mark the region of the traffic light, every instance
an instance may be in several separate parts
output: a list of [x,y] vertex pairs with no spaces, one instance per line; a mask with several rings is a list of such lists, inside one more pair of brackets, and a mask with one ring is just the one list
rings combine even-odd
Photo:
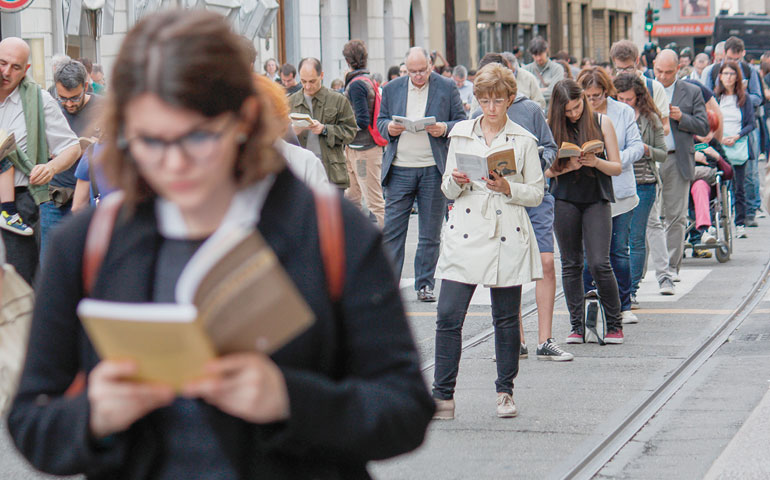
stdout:
[[645,12],[645,31],[650,33],[653,29],[654,17],[654,12],[649,3],[648,5]]

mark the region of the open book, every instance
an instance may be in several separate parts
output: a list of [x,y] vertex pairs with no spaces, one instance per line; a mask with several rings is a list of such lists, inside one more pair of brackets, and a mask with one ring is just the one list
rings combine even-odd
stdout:
[[558,154],[559,159],[579,156],[583,153],[600,153],[604,148],[604,142],[600,140],[589,140],[582,145],[582,147],[569,142],[562,142]]
[[135,380],[159,382],[178,389],[187,382],[201,376],[206,362],[218,355],[248,351],[256,351],[271,354],[305,331],[314,321],[313,314],[272,251],[258,232],[253,232],[238,243],[207,272],[199,284],[192,304],[122,303],[83,299],[78,306],[78,314],[100,357],[106,359],[133,359],[140,368]]
[[313,120],[311,116],[307,114],[299,113],[290,113],[289,116],[292,122],[292,125],[298,127],[308,127],[313,124]]
[[510,145],[506,145],[501,149],[497,149],[489,153],[485,157],[464,153],[456,153],[455,156],[458,170],[466,174],[471,181],[483,181],[484,178],[489,178],[490,172],[494,171],[497,175],[504,176],[512,175],[517,173],[515,154],[513,149]]
[[413,120],[402,116],[394,115],[392,118],[393,122],[400,125],[403,125],[408,132],[415,133],[422,131],[424,131],[426,126],[432,125],[436,125],[436,118],[433,116],[416,119]]
[[7,133],[4,129],[0,129],[0,159],[4,158],[14,151],[16,150],[15,134],[11,133]]

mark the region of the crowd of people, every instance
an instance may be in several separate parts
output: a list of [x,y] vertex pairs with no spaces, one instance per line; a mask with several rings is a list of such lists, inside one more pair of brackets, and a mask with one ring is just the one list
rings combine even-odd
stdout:
[[[744,42],[734,36],[694,56],[691,48],[645,46],[643,51],[626,39],[611,46],[611,62],[580,61],[561,51],[552,57],[547,41],[537,36],[526,49],[484,55],[476,69],[449,65],[440,54],[413,47],[401,65],[388,68],[386,81],[366,68],[366,45],[356,39],[345,46],[344,55],[350,70],[338,89],[355,111],[355,123],[343,102],[336,126],[357,129],[356,138],[344,147],[349,185],[339,181],[334,169],[339,158],[317,152],[333,182],[360,206],[362,198],[383,230],[384,244],[400,279],[410,212],[419,215],[414,288],[420,302],[438,301],[435,396],[441,418],[451,417],[454,379],[456,375],[462,322],[475,284],[492,286],[493,315],[500,345],[520,342],[520,355],[528,355],[520,324],[516,336],[507,337],[509,312],[518,309],[518,298],[504,292],[518,284],[536,280],[538,312],[538,358],[562,361],[574,359],[552,337],[553,298],[555,293],[554,234],[561,254],[562,279],[572,327],[565,343],[584,343],[584,296],[593,290],[599,297],[607,319],[606,343],[624,343],[623,325],[637,323],[637,294],[648,267],[654,269],[660,295],[675,295],[686,244],[694,246],[692,256],[710,258],[718,238],[710,205],[717,172],[730,180],[735,238],[746,238],[763,213],[759,192],[759,164],[770,152],[764,106],[770,105],[770,51],[759,66],[746,62]],[[484,155],[512,143],[525,177],[470,179],[458,166],[456,155]],[[542,199],[524,198],[503,185],[534,181],[526,175],[526,154],[518,151],[521,140],[497,112],[503,106],[512,125],[523,128],[536,142],[544,186]],[[525,208],[528,222],[516,220],[524,245],[513,245],[505,226],[518,215],[493,204],[498,197]],[[280,76],[294,111],[309,114],[308,88],[296,92],[294,76]],[[498,349],[498,393],[507,393],[517,364]],[[592,140],[603,141],[602,151],[569,157],[557,155],[564,142],[580,145]],[[407,130],[395,117],[435,118],[435,123],[418,132]],[[537,266],[519,255],[535,244],[540,258]],[[495,225],[469,224],[475,213],[490,221],[501,215]],[[486,256],[483,239],[495,239],[501,246]],[[278,79],[275,61],[265,63],[265,76]],[[441,295],[434,294],[436,277],[443,279]],[[465,191],[479,202],[466,208]],[[494,88],[485,85],[494,64]],[[295,70],[291,65],[283,65],[280,72]],[[377,118],[374,110],[381,94]],[[525,54],[533,60],[524,65]]]
[[[624,344],[625,325],[639,322],[637,294],[649,260],[661,295],[674,295],[686,244],[708,246],[718,241],[708,203],[717,172],[730,172],[736,238],[744,238],[762,215],[758,165],[770,151],[765,109],[770,107],[770,51],[758,67],[747,62],[743,42],[734,36],[705,53],[646,45],[643,51],[626,39],[611,45],[611,63],[578,62],[561,51],[552,57],[547,42],[538,36],[526,49],[484,55],[476,69],[449,65],[439,53],[413,46],[383,80],[368,68],[367,44],[357,39],[346,43],[342,53],[349,68],[344,78],[325,83],[322,61],[308,56],[295,66],[267,60],[257,74],[254,44],[231,33],[226,22],[214,13],[173,11],[146,17],[127,35],[105,93],[102,72],[85,59],[55,58],[53,87],[46,92],[27,77],[30,49],[21,38],[0,41],[0,128],[15,135],[16,149],[2,161],[0,195],[7,259],[38,291],[25,369],[8,421],[16,446],[40,469],[54,473],[85,473],[91,478],[183,478],[205,471],[227,478],[268,473],[273,478],[365,476],[365,462],[406,452],[421,443],[429,419],[453,419],[464,320],[477,285],[490,287],[496,358],[496,415],[504,419],[519,414],[512,394],[520,358],[529,354],[520,320],[522,285],[534,281],[538,315],[536,358],[561,362],[574,359],[552,336],[556,289],[555,244],[559,246],[563,290],[571,319],[567,345],[586,342],[584,301],[589,292],[598,296],[606,317],[605,343]],[[177,281],[202,250],[237,227],[259,232],[315,315],[315,325],[274,355],[252,352],[224,355],[209,364],[206,377],[175,392],[166,386],[133,382],[135,363],[99,358],[78,321],[76,303],[85,296],[120,302],[174,302]],[[424,386],[399,291],[412,214],[417,215],[418,236],[413,286],[418,302],[437,302],[433,399]],[[315,195],[326,188],[346,197],[338,213],[344,228],[342,296],[332,295]],[[94,287],[83,283],[86,233],[101,199],[113,195],[124,205]],[[86,374],[85,389],[71,388],[78,374]],[[710,250],[694,248],[694,257],[710,256]]]

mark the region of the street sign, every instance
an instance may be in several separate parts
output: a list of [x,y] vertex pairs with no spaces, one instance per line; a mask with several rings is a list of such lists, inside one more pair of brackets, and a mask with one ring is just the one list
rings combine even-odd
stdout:
[[0,12],[7,13],[17,12],[22,10],[28,7],[34,0],[0,0]]

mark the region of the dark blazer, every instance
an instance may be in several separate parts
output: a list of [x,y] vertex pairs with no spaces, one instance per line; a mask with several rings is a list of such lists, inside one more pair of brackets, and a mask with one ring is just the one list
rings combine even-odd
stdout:
[[687,180],[692,180],[694,175],[694,135],[703,136],[707,135],[709,131],[709,126],[707,118],[704,99],[698,87],[681,80],[676,80],[671,105],[679,107],[682,113],[682,117],[678,122],[669,117],[671,130],[674,136],[675,148],[675,156],[679,173]]
[[[206,405],[206,417],[229,459],[243,479],[367,478],[366,461],[394,456],[415,448],[421,443],[435,407],[420,373],[419,361],[390,265],[383,252],[380,234],[350,203],[344,202],[346,277],[343,300],[335,307],[328,298],[319,247],[313,195],[306,187],[287,170],[278,175],[262,211],[258,228],[316,315],[314,326],[272,356],[286,379],[290,401],[290,420],[265,426],[248,423]],[[55,235],[39,284],[27,358],[20,386],[8,419],[9,430],[18,449],[37,469],[57,475],[83,473],[90,479],[151,479],[162,454],[152,413],[98,447],[88,438],[89,406],[86,392],[70,398],[62,395],[79,370],[91,371],[99,360],[75,313],[82,291],[81,268],[83,247],[91,211],[68,220]],[[133,217],[117,225],[93,291],[94,298],[130,302],[147,302],[152,298],[154,267],[161,239],[154,214],[153,202],[144,202]]]
[[[433,72],[429,78],[429,89],[426,107],[425,116],[435,116],[437,122],[444,122],[448,125],[446,135],[439,137],[428,135],[434,159],[437,167],[443,176],[449,144],[448,134],[457,122],[467,119],[467,115],[463,108],[459,92],[455,83],[450,79]],[[387,185],[389,171],[395,157],[398,147],[399,136],[391,137],[388,132],[387,127],[393,115],[405,116],[406,110],[409,76],[403,76],[389,82],[383,87],[380,111],[377,121],[377,126],[383,138],[389,140],[382,162],[382,184]]]

